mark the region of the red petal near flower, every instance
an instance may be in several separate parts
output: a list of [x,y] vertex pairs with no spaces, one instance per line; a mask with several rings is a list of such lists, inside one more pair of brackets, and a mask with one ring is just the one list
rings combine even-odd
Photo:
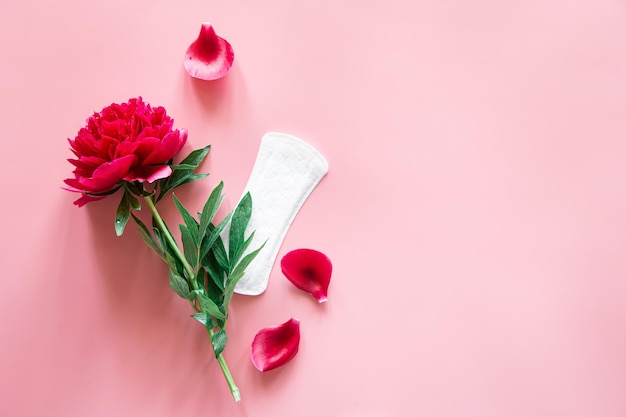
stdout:
[[93,176],[90,178],[79,178],[79,181],[86,191],[94,193],[104,192],[109,190],[126,175],[133,164],[138,158],[134,155],[128,155],[123,157],[101,165],[93,172]]
[[318,251],[311,249],[297,249],[286,254],[281,261],[281,268],[284,275],[298,288],[311,294],[320,303],[327,301],[327,294],[332,272],[332,264],[329,258],[324,254]]
[[255,367],[262,372],[268,371],[284,365],[292,359],[297,354],[300,340],[300,321],[292,317],[290,320],[280,325],[264,328],[257,333],[252,343],[251,359]]
[[215,80],[220,78],[227,74],[231,67],[234,59],[234,53],[230,44],[224,39],[218,36],[210,23],[203,23],[198,37],[188,48],[185,57],[184,66],[189,75],[195,78],[206,80]]

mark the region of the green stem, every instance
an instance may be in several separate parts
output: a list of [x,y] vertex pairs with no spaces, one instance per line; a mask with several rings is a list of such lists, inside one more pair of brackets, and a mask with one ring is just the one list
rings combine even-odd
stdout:
[[182,264],[185,269],[191,280],[194,280],[195,276],[192,268],[180,250],[176,242],[166,226],[155,205],[151,198],[149,196],[145,196],[144,199],[147,203],[152,215],[163,234],[165,238],[179,260]]
[[[180,250],[176,242],[166,226],[155,205],[155,204],[149,196],[145,196],[144,200],[147,204],[153,217],[168,243],[181,263],[190,278],[193,289],[197,291],[198,287],[193,269],[187,261]],[[237,403],[241,400],[240,392],[234,381],[227,364],[221,352],[217,357],[217,360],[229,386],[232,396]],[[207,327],[207,331],[210,341],[212,342],[214,334],[213,330]],[[197,308],[192,302],[192,305],[196,310]]]
[[[221,352],[217,357],[218,362],[230,389],[232,395],[236,403],[241,400],[241,397],[239,389],[236,385],[225,360]],[[207,331],[211,340],[214,334],[213,330],[207,327]]]

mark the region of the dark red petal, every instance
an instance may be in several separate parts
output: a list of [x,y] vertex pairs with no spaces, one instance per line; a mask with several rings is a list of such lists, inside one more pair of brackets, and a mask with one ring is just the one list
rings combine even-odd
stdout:
[[203,23],[198,37],[188,48],[185,57],[184,66],[189,75],[195,78],[206,80],[215,80],[220,78],[227,74],[231,67],[234,59],[234,53],[230,44],[224,39],[218,36],[210,23]]
[[329,258],[324,254],[318,251],[311,249],[297,249],[286,254],[281,261],[281,268],[284,275],[298,288],[311,294],[319,303],[327,301],[327,294],[332,272],[332,264]]
[[128,155],[123,157],[101,165],[93,172],[93,176],[90,178],[79,178],[79,181],[86,191],[94,193],[98,193],[106,191],[110,189],[127,174],[133,164],[137,159],[135,155]]
[[300,320],[293,318],[280,325],[264,328],[257,333],[252,343],[251,358],[254,365],[259,371],[263,372],[271,370],[284,365],[296,356],[298,351],[300,339]]

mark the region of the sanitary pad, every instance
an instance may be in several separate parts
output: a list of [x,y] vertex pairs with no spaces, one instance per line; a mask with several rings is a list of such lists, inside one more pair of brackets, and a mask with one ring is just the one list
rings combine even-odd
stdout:
[[[250,192],[252,199],[252,213],[247,231],[255,230],[255,236],[249,247],[248,252],[260,246],[267,240],[264,247],[248,267],[245,274],[234,289],[236,293],[248,295],[259,295],[266,290],[272,268],[281,245],[291,224],[304,202],[328,170],[328,164],[324,157],[312,146],[299,138],[281,133],[270,132],[263,136],[255,164],[243,194]],[[223,242],[227,245],[229,230],[224,230],[222,234]]]

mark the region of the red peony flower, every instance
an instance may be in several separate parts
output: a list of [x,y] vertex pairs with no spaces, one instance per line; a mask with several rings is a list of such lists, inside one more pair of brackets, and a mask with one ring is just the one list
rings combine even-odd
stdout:
[[173,121],[162,106],[153,108],[140,97],[121,104],[112,104],[89,118],[85,127],[81,128],[74,140],[68,139],[72,150],[78,159],[67,159],[77,168],[73,171],[74,177],[63,181],[69,186],[68,190],[83,194],[80,198],[73,203],[80,207],[89,202],[103,198],[106,194],[116,189],[123,181],[149,183],[169,176],[173,172],[168,163],[183,147],[187,138],[187,131],[183,129],[173,130]]

